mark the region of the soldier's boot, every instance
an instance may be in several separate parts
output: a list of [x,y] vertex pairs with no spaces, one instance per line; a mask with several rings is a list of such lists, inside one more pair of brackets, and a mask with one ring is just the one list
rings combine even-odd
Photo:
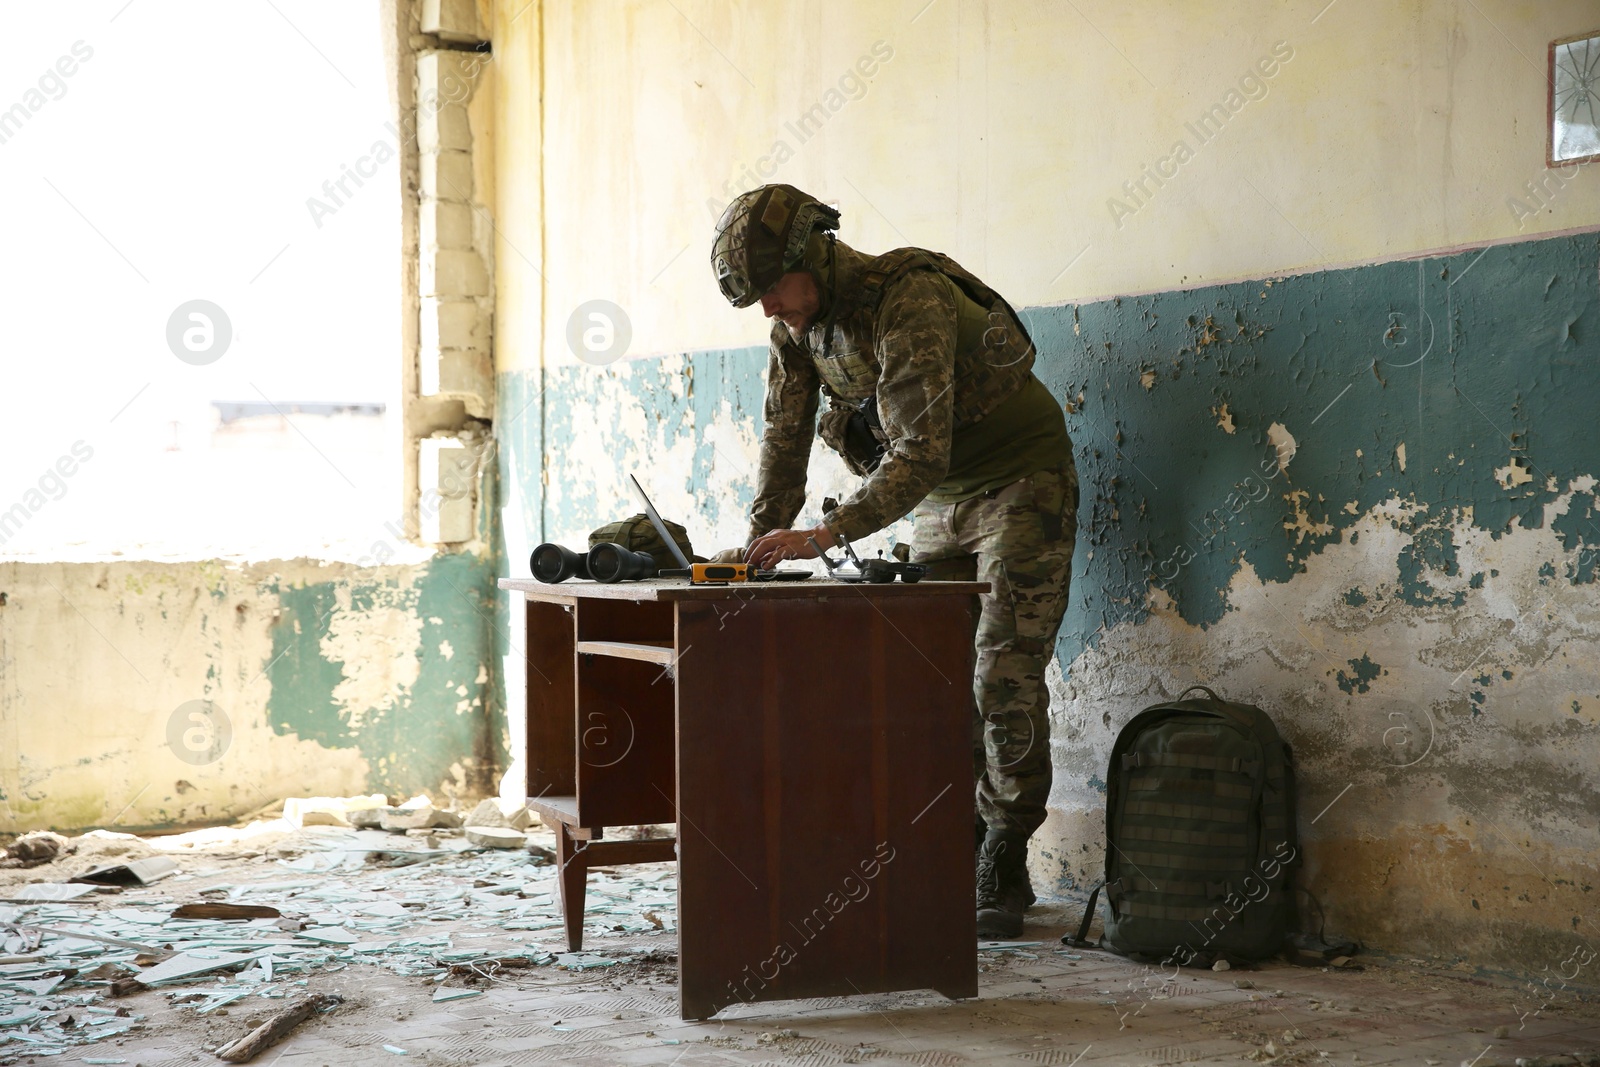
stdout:
[[1023,932],[1023,912],[1032,903],[1033,897],[1026,869],[1027,836],[1007,831],[990,829],[986,835],[977,857],[977,935],[981,940],[1013,939]]
[[[1024,907],[1030,907],[1036,902],[1037,898],[1031,883],[1031,878],[1024,863],[1022,870],[1021,892],[1023,899]],[[987,826],[980,818],[975,825],[975,860],[981,850],[988,831]]]

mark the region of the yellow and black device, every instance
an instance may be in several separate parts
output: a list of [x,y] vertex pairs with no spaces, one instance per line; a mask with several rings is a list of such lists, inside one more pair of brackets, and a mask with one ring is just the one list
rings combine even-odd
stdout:
[[687,577],[694,584],[745,582],[759,580],[757,569],[746,563],[694,563],[690,567],[660,571],[660,577]]
[[674,569],[664,569],[657,572],[660,577],[690,578],[691,584],[728,584],[733,583],[804,580],[810,577],[810,571],[789,569],[762,570],[747,563],[691,563],[661,519],[636,478],[630,475],[630,480],[645,509],[646,514],[680,566]]
[[746,563],[708,563],[691,565],[691,583],[714,582],[744,582],[756,579],[756,568]]

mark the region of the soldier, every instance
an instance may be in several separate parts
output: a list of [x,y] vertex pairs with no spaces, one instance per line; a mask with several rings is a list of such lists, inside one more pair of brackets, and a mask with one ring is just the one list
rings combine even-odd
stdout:
[[[840,213],[789,185],[767,185],[736,197],[718,223],[711,259],[721,291],[736,308],[759,302],[772,324],[758,481],[746,560],[760,567],[814,555],[808,537],[825,548],[869,535],[914,511],[911,559],[930,566],[929,579],[987,581],[976,632],[974,750],[977,814],[977,913],[980,938],[1016,937],[1034,897],[1026,867],[1027,840],[1044,820],[1051,779],[1046,669],[1065,608],[1077,522],[1078,484],[1062,409],[1031,370],[1035,356],[1030,336],[1006,300],[947,256],[912,247],[866,256],[833,237]],[[865,481],[811,530],[790,528],[804,503],[808,458],[817,431]],[[819,392],[829,401],[818,422]]]

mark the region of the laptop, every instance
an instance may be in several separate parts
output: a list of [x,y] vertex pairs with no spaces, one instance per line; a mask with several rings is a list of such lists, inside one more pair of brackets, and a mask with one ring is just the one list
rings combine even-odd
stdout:
[[[636,477],[630,474],[630,481],[650,521],[671,552],[686,577],[694,574],[694,567],[662,520]],[[767,570],[751,568],[752,581],[786,581],[805,580],[812,576],[811,571],[792,568]]]

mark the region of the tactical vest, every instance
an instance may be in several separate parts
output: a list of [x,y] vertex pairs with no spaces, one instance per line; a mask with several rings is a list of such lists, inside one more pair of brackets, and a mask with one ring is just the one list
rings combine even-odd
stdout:
[[883,370],[876,351],[876,319],[884,289],[914,270],[936,270],[956,285],[958,300],[958,332],[952,404],[956,429],[980,421],[1023,386],[1029,378],[1036,354],[1031,338],[1010,304],[998,293],[945,254],[909,246],[882,254],[866,264],[856,293],[835,295],[853,306],[836,322],[833,341],[827,357],[785,340],[814,363],[830,400],[852,404],[874,394]]

